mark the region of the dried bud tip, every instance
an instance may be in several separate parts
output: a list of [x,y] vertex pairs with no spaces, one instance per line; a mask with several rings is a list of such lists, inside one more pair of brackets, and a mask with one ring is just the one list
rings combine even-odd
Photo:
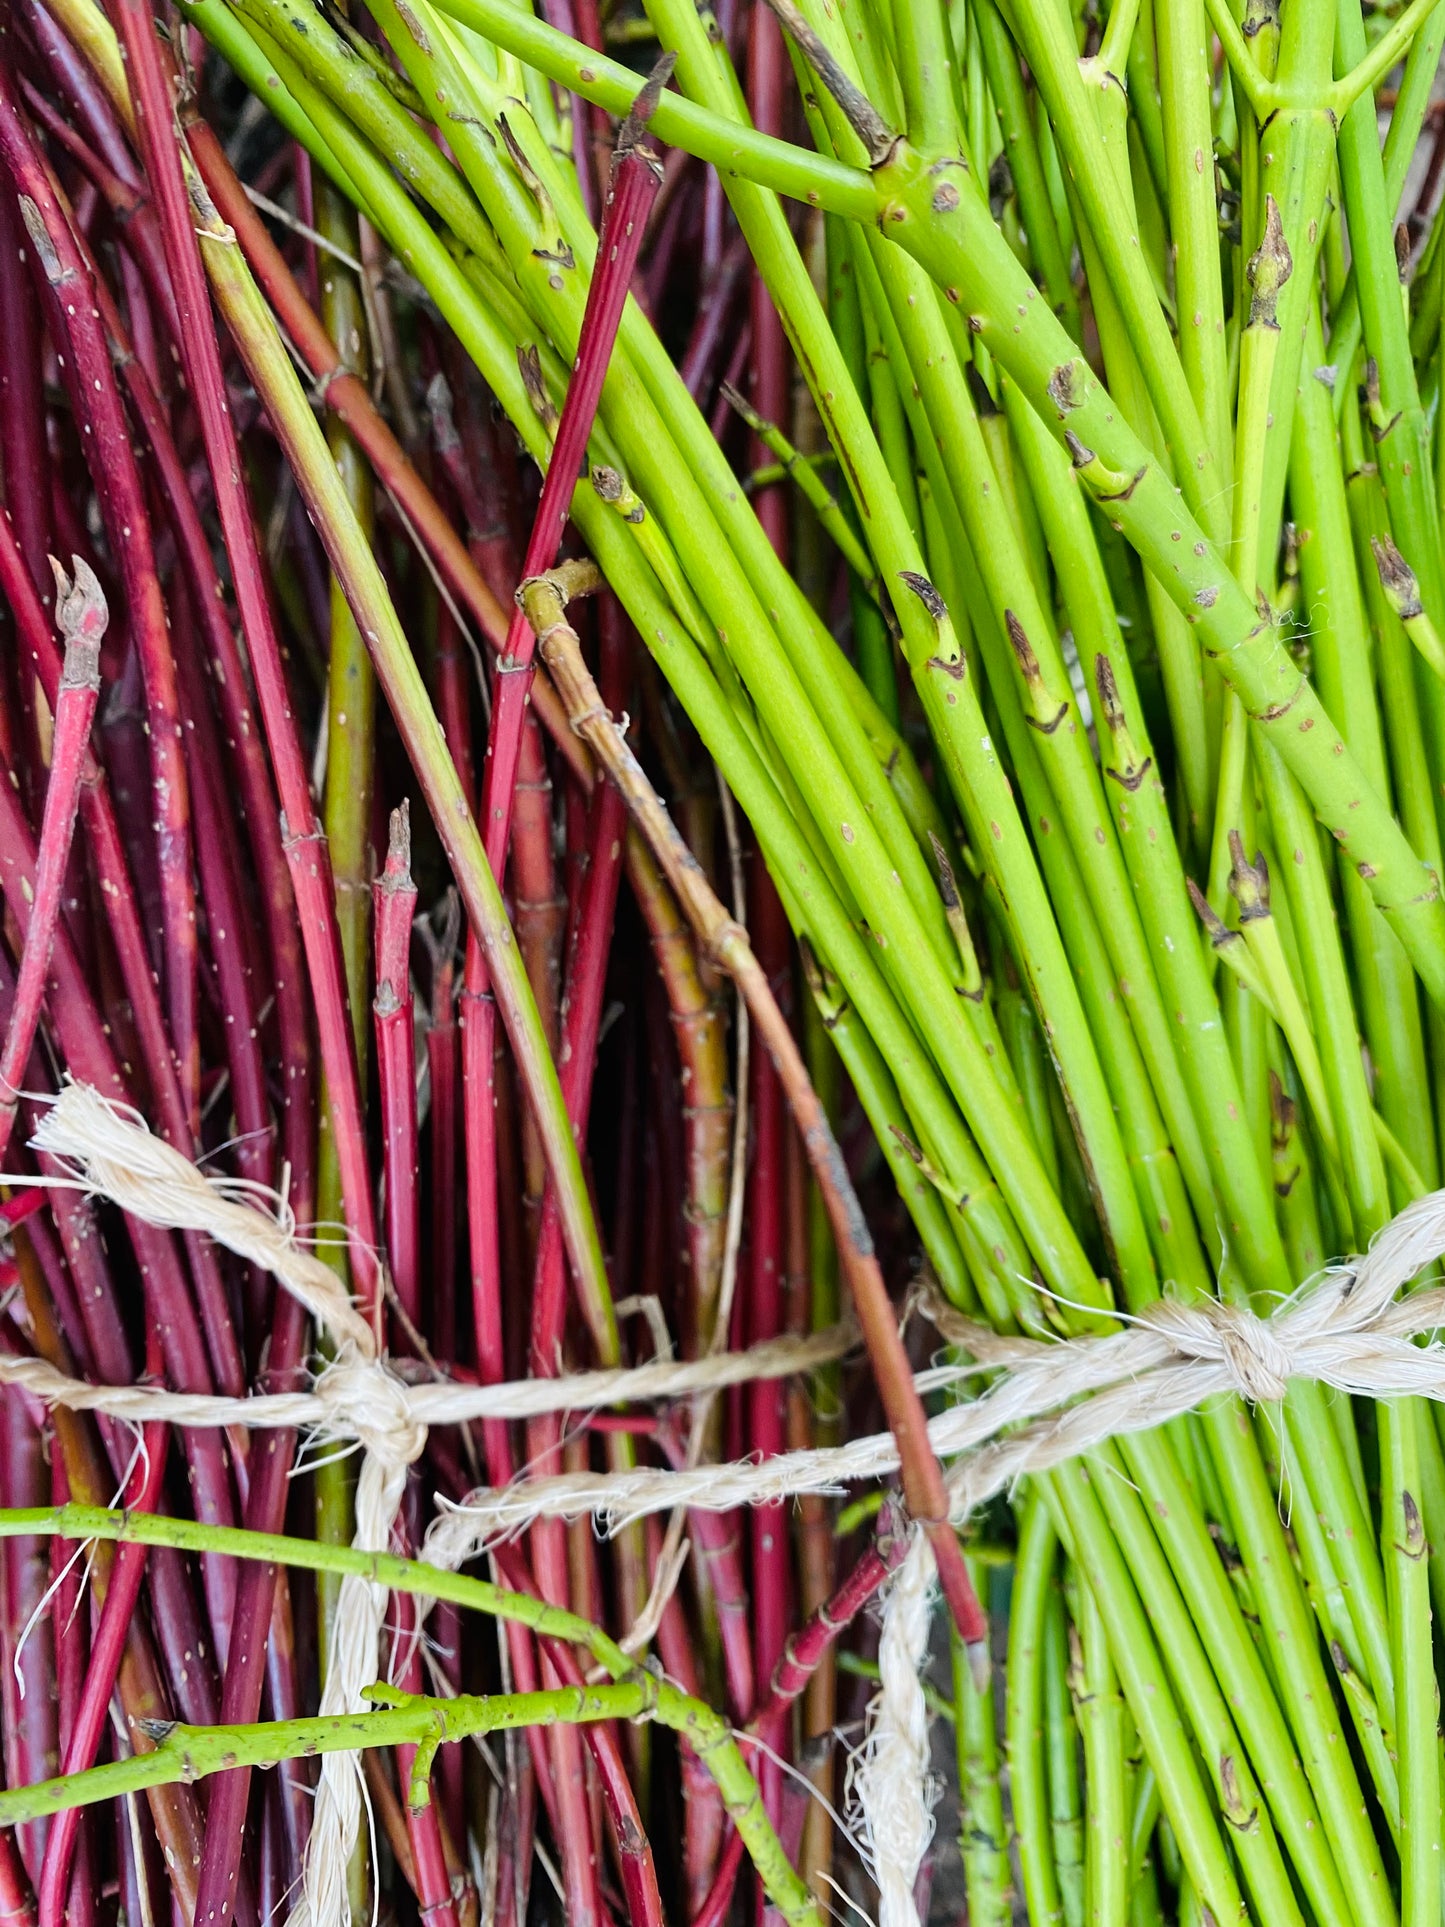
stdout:
[[[56,584],[55,622],[66,644],[66,680],[98,687],[98,652],[108,625],[109,613],[103,590],[94,573],[82,557],[72,555],[74,577],[69,579],[56,556],[49,557]],[[76,676],[69,674],[72,650],[80,652]]]
[[1214,947],[1218,948],[1230,941],[1232,934],[1209,903],[1207,898],[1192,878],[1186,878],[1186,886],[1194,909],[1204,925]]
[[1397,616],[1405,623],[1424,614],[1417,579],[1392,538],[1387,535],[1371,536],[1370,543],[1381,585]]
[[517,361],[522,380],[533,409],[550,433],[555,432],[559,417],[557,410],[547,393],[543,376],[539,349],[534,343],[517,348]]
[[960,899],[952,866],[942,843],[935,832],[930,828],[929,838],[939,875],[941,893],[946,909],[950,911],[959,907]]
[[944,599],[929,579],[921,573],[906,570],[899,572],[899,578],[919,599],[936,623],[941,623],[948,619],[948,610]]
[[728,404],[755,433],[761,434],[768,425],[734,384],[724,379],[719,386],[719,393]]
[[411,838],[409,811],[409,799],[405,799],[390,813],[388,849],[381,883],[383,887],[391,889],[404,888],[410,886]]
[[983,1694],[989,1690],[991,1679],[991,1661],[988,1640],[981,1639],[966,1643],[965,1654],[971,1678],[976,1693]]
[[999,411],[994,397],[976,364],[969,363],[966,368],[966,377],[977,415],[982,419],[987,419],[998,415]]
[[63,279],[65,273],[59,255],[37,204],[27,195],[21,194],[18,198],[22,218],[29,237],[48,281],[54,285]]
[[766,0],[769,6],[802,55],[831,95],[861,141],[875,167],[887,161],[893,153],[898,138],[874,105],[848,75],[820,37],[807,22],[792,0]]
[[1231,829],[1228,837],[1232,866],[1228,881],[1230,889],[1238,904],[1241,924],[1270,916],[1270,883],[1268,867],[1262,852],[1257,850],[1252,864],[1247,860],[1241,834],[1237,829]]
[[1272,195],[1267,195],[1264,233],[1259,248],[1249,260],[1247,272],[1252,294],[1248,325],[1277,329],[1277,303],[1279,294],[1293,272],[1292,256],[1285,237],[1277,203]]
[[425,390],[425,400],[435,440],[439,451],[446,455],[460,448],[460,440],[454,420],[452,391],[444,373],[438,369]]
[[806,936],[800,936],[798,940],[800,961],[804,977],[811,991],[815,994],[822,989],[822,973],[816,954]]
[[506,151],[521,179],[538,201],[550,207],[550,202],[540,181],[511,128],[506,115],[502,113],[498,117],[498,128]]
[[1083,398],[1081,391],[1087,371],[1081,368],[1077,361],[1072,360],[1056,367],[1052,372],[1046,385],[1046,392],[1050,400],[1061,414],[1069,412],[1081,405]]
[[1106,654],[1100,653],[1095,660],[1095,679],[1100,705],[1106,724],[1112,732],[1124,727],[1125,718],[1111,661]]
[[1295,1101],[1285,1089],[1276,1071],[1272,1067],[1268,1073],[1272,1147],[1279,1154],[1287,1149],[1293,1137],[1297,1120],[1298,1108]]
[[1032,684],[1041,680],[1041,673],[1036,654],[1023,626],[1012,609],[1005,609],[1005,624],[1009,640],[1026,682]]
[[645,84],[634,100],[631,109],[620,129],[614,159],[619,161],[639,148],[647,125],[651,119],[676,65],[676,52],[666,50],[654,65]]

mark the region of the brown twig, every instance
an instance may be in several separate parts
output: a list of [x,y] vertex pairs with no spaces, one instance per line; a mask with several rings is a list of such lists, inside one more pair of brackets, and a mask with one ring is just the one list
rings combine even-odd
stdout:
[[910,1512],[927,1533],[937,1564],[940,1584],[963,1642],[975,1653],[984,1651],[987,1626],[950,1522],[941,1469],[928,1444],[925,1417],[868,1229],[835,1137],[790,1030],[744,932],[717,897],[600,698],[564,612],[569,595],[589,590],[599,580],[591,564],[570,564],[523,584],[518,594],[572,723],[620,791],[708,954],[734,978],[776,1067],[825,1204],[887,1417],[898,1448],[902,1488]]

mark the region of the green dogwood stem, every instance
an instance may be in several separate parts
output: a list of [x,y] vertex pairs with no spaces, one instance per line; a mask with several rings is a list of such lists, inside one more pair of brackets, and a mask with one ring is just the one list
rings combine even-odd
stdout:
[[[901,140],[872,177],[873,200],[864,208],[863,172],[766,138],[667,95],[654,123],[658,135],[699,154],[731,141],[731,172],[850,218],[876,220],[886,236],[916,257],[947,296],[967,310],[974,330],[1061,440],[1072,437],[1095,458],[1081,468],[1081,477],[1193,626],[1255,723],[1272,739],[1320,817],[1344,848],[1404,946],[1433,1001],[1445,1009],[1445,912],[1437,879],[1414,852],[1270,625],[1263,621],[1158,464],[1119,414],[995,226],[967,163],[953,157],[934,165]],[[636,77],[520,13],[506,0],[446,0],[446,10],[588,99],[620,112]]]
[[[743,178],[829,212],[865,222],[873,218],[877,200],[868,172],[750,128],[672,92],[664,92],[649,124],[658,139],[712,163],[725,178]],[[446,0],[440,9],[570,91],[620,117],[629,112],[638,90],[637,73],[560,32],[507,0]]]
[[381,1747],[414,1746],[423,1758],[439,1744],[506,1729],[648,1718],[655,1710],[655,1695],[646,1679],[497,1696],[461,1696],[448,1700],[417,1699],[406,1706],[356,1714],[212,1727],[157,1721],[152,1726],[153,1749],[104,1765],[0,1793],[0,1825],[16,1824],[168,1784],[189,1783],[237,1768],[266,1768],[294,1759]]
[[1433,1001],[1445,1007],[1445,910],[1438,878],[1415,854],[1383,798],[1373,789],[1268,617],[1256,609],[1187,509],[1162,468],[1126,423],[1012,255],[963,162],[936,169],[901,143],[877,174],[883,231],[917,258],[950,299],[969,313],[971,327],[1070,451],[1083,483],[1200,634],[1202,647],[1239,695],[1253,722],[1276,747],[1317,813],[1348,855],[1399,938]]
[[[675,1730],[711,1774],[771,1901],[791,1927],[823,1927],[816,1901],[793,1868],[768,1819],[756,1783],[728,1722],[703,1702],[684,1693],[665,1678],[643,1671],[604,1631],[580,1617],[530,1595],[514,1593],[483,1580],[411,1560],[297,1538],[214,1526],[172,1517],[71,1505],[0,1512],[0,1538],[43,1536],[167,1546],[181,1551],[214,1552],[317,1572],[353,1574],[389,1590],[440,1600],[525,1626],[541,1637],[568,1641],[585,1649],[618,1686],[641,1694],[636,1712],[607,1700],[594,1713],[585,1697],[564,1711],[556,1694],[512,1696],[512,1712],[485,1716],[498,1726],[530,1723],[514,1709],[524,1699],[545,1716],[596,1719],[648,1717]],[[397,1743],[381,1729],[368,1726],[363,1740],[352,1732],[315,1735],[318,1751]],[[277,1755],[272,1738],[251,1743],[270,1752],[216,1761],[209,1771],[297,1756],[304,1748]],[[277,1734],[272,1728],[173,1729],[184,1734]],[[435,1714],[461,1701],[425,1701],[432,1714],[431,1735],[436,1739],[462,1737],[460,1732],[437,1733]],[[312,1729],[331,1726],[326,1720],[288,1724]],[[350,1717],[365,1722],[388,1716],[369,1714]],[[5,1807],[0,1826],[16,1817]],[[399,1738],[416,1741],[411,1727]],[[97,1797],[126,1789],[111,1787]],[[400,1711],[415,1716],[415,1705]]]

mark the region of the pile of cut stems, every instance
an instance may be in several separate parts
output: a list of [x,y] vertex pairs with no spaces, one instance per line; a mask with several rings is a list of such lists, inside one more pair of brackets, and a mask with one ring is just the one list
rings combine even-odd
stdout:
[[[438,1430],[413,1470],[389,1556],[353,1551],[355,1457],[281,1434],[124,1427],[0,1393],[0,1916],[40,1927],[275,1921],[295,1904],[316,1752],[361,1751],[377,1840],[350,1867],[352,1920],[720,1926],[756,1903],[804,1927],[841,1891],[871,1913],[867,1864],[832,1816],[873,1684],[877,1600],[920,1519],[932,1542],[955,1662],[929,1682],[954,1738],[956,1834],[924,1862],[918,1908],[1000,1924],[1440,1927],[1444,1910],[1445,1426],[1434,1402],[1349,1400],[1298,1380],[1275,1409],[1226,1398],[1029,1480],[985,1516],[949,1525],[896,1313],[917,1275],[998,1333],[1075,1337],[1171,1298],[1269,1308],[1440,1183],[1445,1109],[1445,202],[1438,1],[1087,0],[398,0],[12,0],[0,13],[0,590],[2,1347],[102,1383],[232,1394],[304,1385],[318,1337],[274,1278],[55,1188],[27,1128],[64,1075],[93,1084],[207,1167],[283,1192],[402,1370],[497,1382],[808,1333],[855,1309],[865,1343],[842,1368],[696,1405]],[[609,1540],[551,1516],[462,1576],[417,1561],[439,1501],[530,1477],[778,1454],[890,1425],[901,1443],[899,1490],[633,1522]],[[373,1705],[314,1717],[347,1571],[393,1594]]]

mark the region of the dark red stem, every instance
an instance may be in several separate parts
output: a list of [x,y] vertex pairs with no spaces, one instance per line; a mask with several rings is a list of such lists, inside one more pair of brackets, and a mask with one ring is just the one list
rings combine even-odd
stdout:
[[350,1260],[359,1299],[368,1312],[374,1311],[378,1282],[374,1255],[377,1243],[358,1081],[329,863],[314,811],[253,526],[179,147],[174,137],[176,104],[147,0],[112,0],[108,10],[123,47],[145,173],[160,224],[177,309],[180,352],[201,431],[285,822],[283,844],[292,876],[315,1007],[350,1241]]
[[110,541],[124,583],[127,621],[138,651],[146,698],[152,800],[159,865],[164,936],[166,1006],[192,1133],[199,1125],[198,951],[187,782],[174,663],[141,482],[94,295],[93,282],[4,70],[0,65],[0,153],[19,198],[20,209],[49,299],[55,337],[66,342],[65,372]]
[[35,1898],[17,1848],[14,1831],[8,1829],[0,1830],[0,1927],[38,1927]]
[[[632,1927],[662,1927],[662,1912],[653,1859],[614,1731],[605,1723],[582,1728],[597,1767],[618,1844]],[[584,1683],[583,1671],[570,1645],[559,1639],[542,1635],[539,1641],[561,1685],[576,1686]],[[512,1589],[534,1593],[538,1591],[518,1546],[503,1543],[493,1550],[503,1583]]]
[[[135,1218],[126,1219],[145,1285],[149,1332],[163,1347],[167,1372],[178,1389],[208,1393],[215,1389],[199,1324],[176,1248],[169,1235]],[[103,1096],[129,1101],[130,1093],[62,922],[55,931],[46,1000],[67,1066],[74,1076],[95,1086]],[[0,765],[0,886],[23,937],[34,898],[35,847],[6,766]],[[224,1435],[209,1429],[187,1429],[183,1434],[198,1517],[220,1525],[234,1525],[235,1517]],[[216,1652],[223,1658],[228,1648],[235,1586],[234,1561],[208,1556],[202,1561]]]
[[[92,1765],[109,1715],[110,1703],[145,1570],[148,1548],[125,1543],[116,1550],[85,1681],[85,1686],[62,1764],[63,1773],[82,1771]],[[39,1885],[39,1927],[62,1927],[71,1856],[82,1809],[70,1807],[57,1815],[48,1840]],[[144,1429],[142,1448],[124,1495],[125,1506],[149,1512],[155,1509],[164,1467],[167,1433],[163,1424],[148,1424]]]
[[[546,570],[555,563],[578,473],[586,449],[649,212],[662,180],[656,158],[641,144],[647,115],[671,68],[670,58],[654,77],[622,131],[615,157],[574,366],[523,563],[523,581]],[[519,608],[511,619],[494,688],[494,706],[483,777],[482,831],[493,870],[500,876],[507,843],[536,640]]]

